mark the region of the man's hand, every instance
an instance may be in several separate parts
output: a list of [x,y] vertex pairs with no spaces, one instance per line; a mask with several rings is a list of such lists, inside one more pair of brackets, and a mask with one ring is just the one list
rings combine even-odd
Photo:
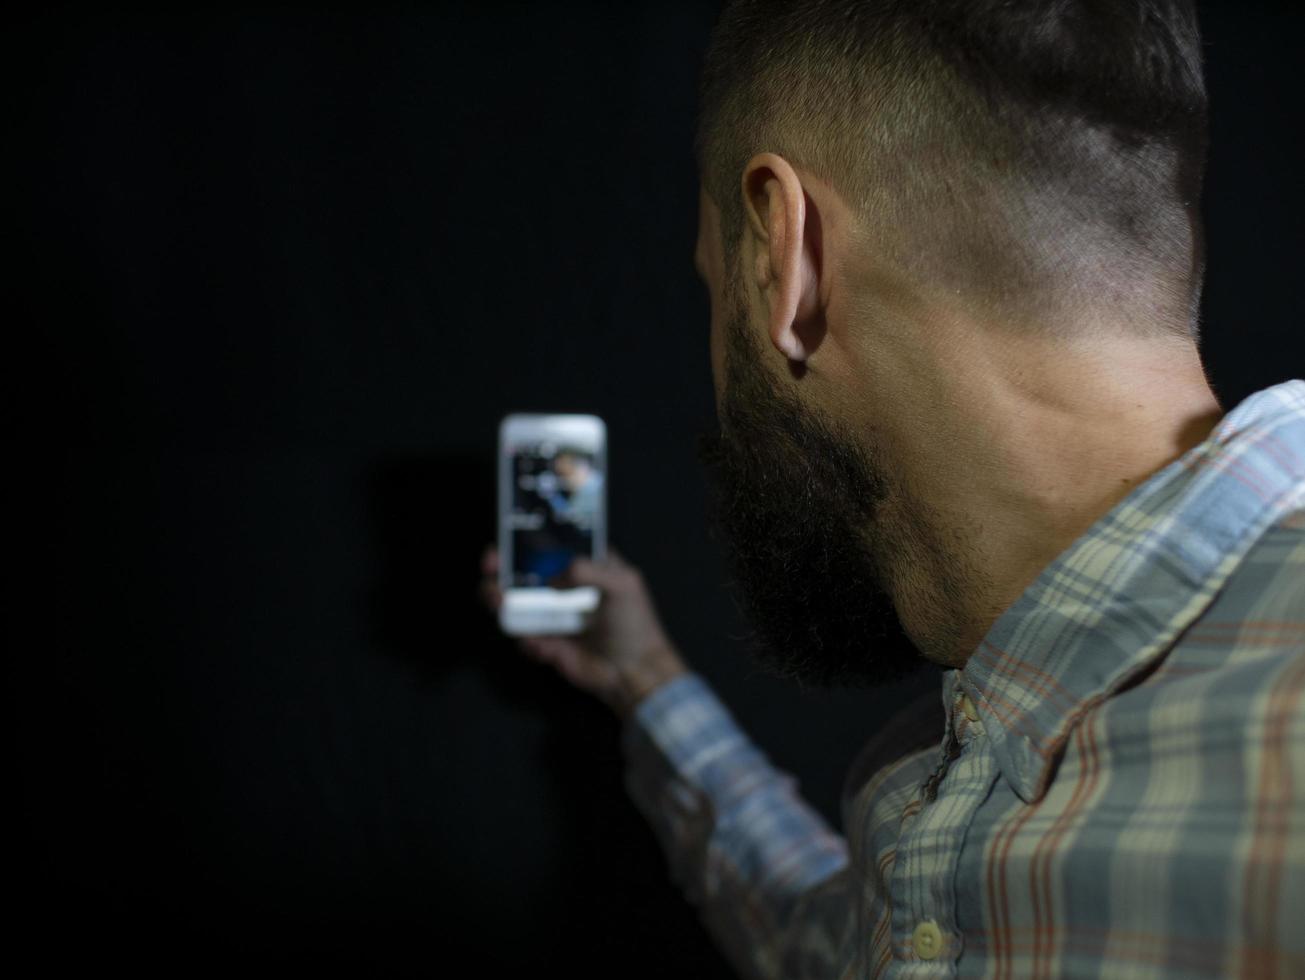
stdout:
[[[606,562],[578,559],[551,584],[558,587],[596,586],[600,591],[600,603],[584,633],[562,636],[533,636],[519,638],[520,648],[534,659],[550,664],[571,684],[600,698],[624,718],[653,690],[688,670],[661,626],[651,598],[639,570],[625,562],[610,546]],[[496,614],[503,597],[498,585],[499,555],[491,545],[482,556],[481,598],[487,608]]]

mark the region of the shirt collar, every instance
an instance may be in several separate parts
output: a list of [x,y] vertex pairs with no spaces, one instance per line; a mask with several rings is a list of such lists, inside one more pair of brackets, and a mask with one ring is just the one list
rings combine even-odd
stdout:
[[946,672],[944,680],[948,739],[954,732],[955,689],[959,685],[972,701],[1002,774],[1021,799],[1033,803],[1046,792],[1052,767],[1073,727],[1082,714],[1163,656],[1176,636],[1202,612],[1263,531],[1291,510],[1305,505],[1305,380],[1291,380],[1252,394],[1221,419],[1208,438],[1138,486],[1055,559],[995,623],[963,667]]

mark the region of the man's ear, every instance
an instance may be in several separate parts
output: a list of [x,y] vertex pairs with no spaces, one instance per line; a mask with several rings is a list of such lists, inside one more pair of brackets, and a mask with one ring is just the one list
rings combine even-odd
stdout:
[[793,361],[805,361],[818,346],[824,334],[823,314],[819,298],[820,262],[819,219],[796,171],[783,157],[768,152],[755,155],[743,170],[742,183],[748,234],[751,239],[751,268],[746,270],[767,303],[768,332],[775,347]]

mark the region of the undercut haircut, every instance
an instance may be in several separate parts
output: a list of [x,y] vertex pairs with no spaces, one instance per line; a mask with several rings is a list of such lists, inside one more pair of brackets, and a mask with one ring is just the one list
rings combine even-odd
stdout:
[[1176,334],[1196,342],[1205,257],[1199,206],[1209,136],[1199,26],[1191,0],[736,0],[725,5],[713,31],[700,79],[695,155],[705,191],[720,209],[725,256],[732,268],[744,227],[742,173],[753,154],[772,151],[831,185],[858,217],[859,245],[911,282],[957,295],[996,318],[1063,331],[1086,312],[1126,311],[1139,334]]

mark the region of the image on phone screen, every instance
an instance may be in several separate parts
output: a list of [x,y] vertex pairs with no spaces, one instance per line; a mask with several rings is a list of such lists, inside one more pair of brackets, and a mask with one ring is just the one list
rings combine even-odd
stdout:
[[603,474],[597,466],[594,453],[578,447],[545,442],[516,448],[512,452],[513,492],[509,517],[513,562],[511,588],[534,588],[547,586],[552,578],[566,569],[574,557],[594,557],[594,528],[599,519],[603,498]]

